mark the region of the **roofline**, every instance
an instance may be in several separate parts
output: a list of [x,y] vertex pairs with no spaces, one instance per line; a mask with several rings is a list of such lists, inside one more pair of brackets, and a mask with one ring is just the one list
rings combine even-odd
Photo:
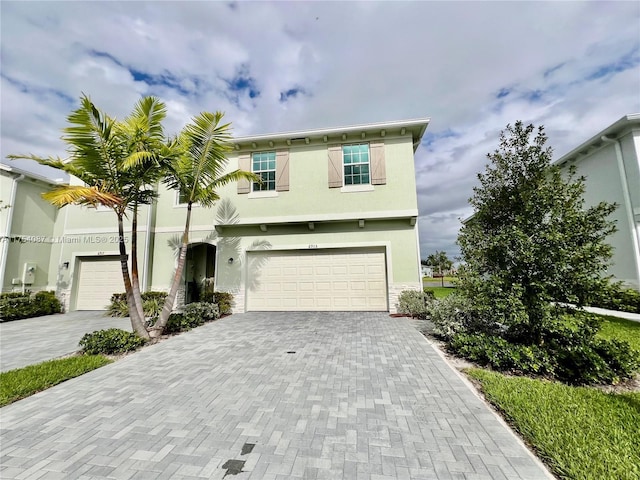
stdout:
[[52,185],[60,185],[65,183],[62,179],[58,181],[59,180],[53,180],[43,176],[15,167],[13,167],[3,163],[0,163],[0,169],[10,173],[13,173],[19,176],[23,175],[32,179],[36,180]]
[[236,144],[257,142],[269,140],[273,141],[284,140],[289,140],[314,136],[314,137],[344,134],[396,128],[419,128],[417,138],[414,138],[414,151],[420,143],[426,129],[430,121],[429,117],[415,119],[373,123],[326,128],[295,131],[238,137],[235,138],[231,141]]
[[640,113],[634,113],[625,115],[615,122],[590,138],[558,159],[552,162],[553,165],[561,164],[585,154],[589,151],[592,146],[598,147],[603,143],[602,136],[612,136],[616,137],[626,130],[635,126],[640,127]]

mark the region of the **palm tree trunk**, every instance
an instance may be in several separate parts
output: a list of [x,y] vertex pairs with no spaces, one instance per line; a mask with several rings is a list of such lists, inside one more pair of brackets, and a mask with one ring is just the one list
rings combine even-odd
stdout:
[[124,236],[123,215],[118,212],[118,224],[120,260],[125,289],[129,310],[129,314],[133,331],[141,337],[148,340],[150,338],[149,334],[144,326],[143,321],[139,316],[129,274],[128,264]]
[[[145,318],[139,283],[139,278],[137,256],[137,227],[138,203],[135,201],[133,212],[131,238],[131,251],[132,259],[131,268],[132,290],[136,304],[138,315],[141,319]],[[148,231],[146,235],[150,235]]]
[[190,202],[187,207],[187,214],[184,232],[183,231],[182,242],[178,259],[178,263],[170,290],[166,298],[161,314],[152,331],[152,336],[160,336],[166,325],[174,304],[178,288],[181,282],[185,263],[189,238],[190,220],[192,207],[192,203]]

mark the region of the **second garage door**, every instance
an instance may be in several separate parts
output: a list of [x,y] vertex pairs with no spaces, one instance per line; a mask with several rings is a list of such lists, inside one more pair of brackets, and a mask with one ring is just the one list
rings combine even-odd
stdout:
[[82,259],[79,263],[79,271],[77,277],[78,285],[76,291],[76,310],[105,310],[109,305],[112,294],[118,292],[124,292],[124,285],[122,275],[120,262],[117,256],[106,256],[104,257],[87,257]]
[[248,252],[247,286],[247,310],[262,311],[387,311],[387,286],[385,252],[382,248],[362,249],[333,249],[306,251]]

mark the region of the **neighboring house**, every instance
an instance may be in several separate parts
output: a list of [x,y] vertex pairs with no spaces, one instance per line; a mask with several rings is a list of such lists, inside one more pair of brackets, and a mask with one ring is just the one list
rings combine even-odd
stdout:
[[[421,119],[236,138],[229,159],[229,171],[238,168],[255,172],[264,180],[261,184],[246,182],[224,186],[219,192],[221,200],[211,209],[194,206],[191,225],[191,237],[180,301],[194,301],[205,283],[235,295],[235,313],[250,310],[330,310],[395,311],[396,298],[402,289],[421,289],[414,155],[430,120]],[[47,286],[56,289],[69,310],[104,309],[112,293],[123,291],[117,244],[116,217],[112,211],[71,206],[59,211],[52,229],[57,240],[52,243]],[[142,290],[168,290],[175,266],[175,244],[183,230],[186,211],[178,193],[160,186],[158,201],[140,209],[138,225],[139,264]],[[12,289],[5,280],[3,290]]]
[[51,239],[56,235],[56,221],[60,215],[58,209],[42,199],[40,194],[54,187],[58,183],[45,178],[4,164],[0,164],[0,226],[0,284],[2,292],[15,291],[56,289],[58,262],[53,260]]
[[608,239],[614,249],[611,268],[607,272],[627,284],[636,288],[640,288],[640,114],[631,114],[623,117],[553,163],[567,169],[572,165],[576,167],[578,175],[586,178],[585,200],[587,205],[594,205],[602,201],[615,202],[620,205],[612,216],[616,221],[618,230]]
[[430,266],[421,265],[421,272],[423,277],[433,277],[433,268]]

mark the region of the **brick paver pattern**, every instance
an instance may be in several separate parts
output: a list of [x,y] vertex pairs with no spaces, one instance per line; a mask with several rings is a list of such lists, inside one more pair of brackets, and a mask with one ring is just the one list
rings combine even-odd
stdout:
[[0,371],[10,370],[71,354],[79,350],[78,342],[84,334],[100,329],[117,328],[132,331],[130,319],[126,318],[107,317],[103,311],[75,311],[70,313],[44,316],[0,323]]
[[[392,318],[383,313],[252,313],[227,317],[145,349],[102,368],[0,409],[1,450],[0,479],[114,478],[119,479],[229,479],[374,479],[548,479],[550,475],[458,376],[406,318]],[[235,474],[231,467],[243,470]]]

